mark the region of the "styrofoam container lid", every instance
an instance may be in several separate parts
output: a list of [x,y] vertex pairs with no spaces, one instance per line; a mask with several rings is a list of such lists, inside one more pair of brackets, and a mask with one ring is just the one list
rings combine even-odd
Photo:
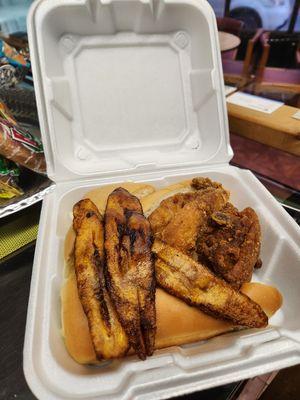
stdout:
[[31,57],[35,82],[38,106],[49,177],[55,181],[75,180],[127,171],[135,173],[188,165],[209,165],[228,162],[233,154],[230,147],[218,38],[214,13],[206,0],[40,0],[33,4],[28,21]]

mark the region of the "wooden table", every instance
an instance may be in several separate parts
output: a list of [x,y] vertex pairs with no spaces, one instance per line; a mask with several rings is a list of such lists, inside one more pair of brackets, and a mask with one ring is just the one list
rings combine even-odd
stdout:
[[226,32],[220,31],[218,32],[219,36],[219,40],[221,52],[224,52],[232,50],[236,48],[240,45],[241,41],[239,37],[233,34]]

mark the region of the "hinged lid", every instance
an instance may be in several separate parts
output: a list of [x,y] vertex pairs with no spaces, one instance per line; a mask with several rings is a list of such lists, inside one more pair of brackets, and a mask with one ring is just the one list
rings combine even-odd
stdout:
[[217,32],[214,14],[206,0],[40,0],[33,4],[28,20],[31,57],[42,133],[49,175],[55,181],[80,179],[112,173],[129,173],[140,169],[144,171],[179,166],[224,163],[230,160],[232,153],[229,143],[227,118]]

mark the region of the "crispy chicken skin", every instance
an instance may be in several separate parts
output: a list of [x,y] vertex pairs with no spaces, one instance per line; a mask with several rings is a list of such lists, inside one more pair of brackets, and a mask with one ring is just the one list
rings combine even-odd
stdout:
[[228,200],[229,194],[219,183],[213,182],[207,178],[195,178],[192,182],[193,191],[186,193],[180,193],[163,200],[155,211],[148,218],[152,228],[155,237],[169,244],[185,253],[190,254],[195,250],[199,231],[207,222],[208,217],[215,211],[222,209]]
[[118,319],[117,314],[108,293],[103,272],[104,260],[104,232],[102,218],[96,206],[88,199],[77,202],[73,209],[73,226],[76,234],[75,245],[75,269],[79,296],[85,313],[87,317],[91,336],[94,348],[98,359],[109,359],[121,357],[125,355],[129,348],[129,344],[127,336]]
[[203,177],[197,177],[192,179],[191,187],[196,190],[202,190],[214,188],[217,189],[223,189],[223,187],[221,183],[213,181],[211,179]]
[[253,268],[262,263],[258,259],[260,251],[261,233],[259,221],[255,211],[249,207],[240,212],[231,204],[227,203],[225,207],[220,211],[214,212],[208,220],[207,224],[200,232],[198,239],[197,251],[199,261],[206,265],[233,286],[239,288],[242,284],[251,280]]
[[204,311],[209,313],[217,317],[229,320],[238,325],[259,328],[267,326],[268,322],[268,318],[259,305],[254,302],[245,295],[233,289],[229,284],[218,278],[208,269],[180,251],[164,243],[159,240],[155,240],[152,249],[156,256],[155,266],[157,283],[164,289],[171,294],[183,300],[189,305],[198,307]]
[[144,216],[139,200],[124,189],[118,188],[111,193],[108,198],[105,215],[105,247],[107,266],[106,272],[109,292],[116,308],[120,321],[128,336],[130,344],[140,358],[144,359],[153,353],[156,328],[155,297],[155,273],[152,252],[151,253],[152,237],[150,224]]

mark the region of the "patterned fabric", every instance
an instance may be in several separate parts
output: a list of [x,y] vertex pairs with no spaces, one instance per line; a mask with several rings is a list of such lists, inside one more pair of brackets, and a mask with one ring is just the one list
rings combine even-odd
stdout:
[[31,213],[27,213],[27,215],[23,215],[19,217],[15,217],[12,221],[0,225],[0,260],[23,247],[36,240],[37,235],[38,231],[38,217],[34,218]]

